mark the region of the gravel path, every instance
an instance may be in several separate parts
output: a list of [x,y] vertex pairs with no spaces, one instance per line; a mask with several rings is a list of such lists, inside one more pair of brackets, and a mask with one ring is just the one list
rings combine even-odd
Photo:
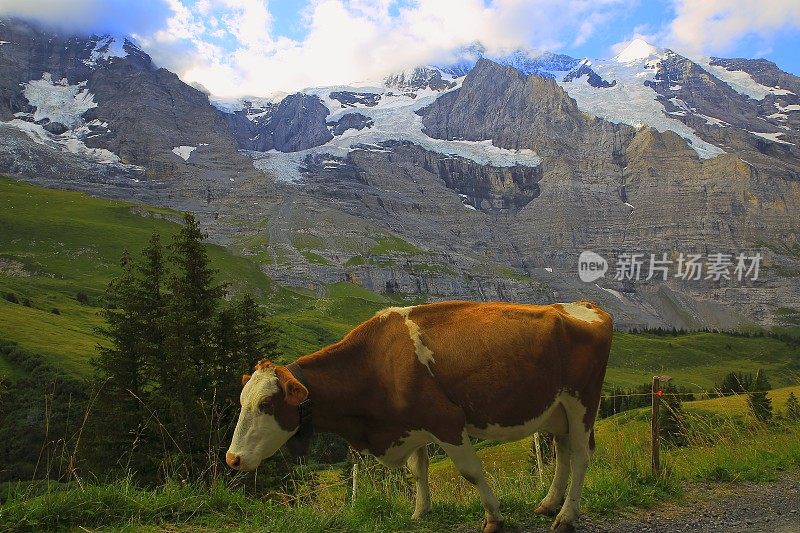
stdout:
[[[739,533],[800,533],[800,474],[794,473],[774,482],[759,484],[693,484],[686,489],[685,500],[680,504],[662,504],[657,509],[637,512],[628,515],[609,518],[583,518],[576,529],[576,533],[595,533],[602,532],[625,533],[728,532]],[[548,530],[538,525],[530,528],[522,528],[517,531],[543,532]]]

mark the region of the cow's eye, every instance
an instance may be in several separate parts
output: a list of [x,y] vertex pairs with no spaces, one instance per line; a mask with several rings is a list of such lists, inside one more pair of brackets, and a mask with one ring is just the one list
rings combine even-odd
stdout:
[[271,398],[265,398],[257,405],[260,411],[265,414],[272,414],[273,410],[273,403]]

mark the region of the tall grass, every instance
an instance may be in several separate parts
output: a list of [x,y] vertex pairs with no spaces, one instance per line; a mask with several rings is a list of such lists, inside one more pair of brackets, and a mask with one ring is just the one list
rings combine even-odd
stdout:
[[[195,531],[224,529],[280,531],[438,531],[477,526],[484,514],[474,488],[461,478],[448,459],[431,463],[432,513],[424,522],[410,521],[413,506],[412,482],[406,472],[386,469],[369,458],[355,455],[358,471],[355,499],[352,494],[350,470],[344,467],[301,468],[294,472],[286,490],[252,496],[233,478],[220,476],[216,483],[200,485],[172,479],[156,489],[140,489],[129,478],[109,483],[16,483],[0,488],[0,531],[30,531],[87,528],[186,528]],[[783,471],[800,471],[800,424],[779,418],[767,424],[756,421],[745,411],[732,411],[728,404],[742,401],[735,397],[685,403],[684,415],[690,446],[662,449],[662,471],[654,475],[649,468],[649,414],[645,409],[626,412],[601,421],[596,428],[598,446],[584,488],[582,508],[588,514],[606,515],[623,509],[649,507],[666,500],[681,501],[685,484],[694,481],[719,482],[743,481],[760,482],[774,479]],[[532,510],[544,495],[552,473],[552,466],[546,467],[544,484],[532,473],[529,460],[530,438],[514,443],[484,447],[480,452],[489,482],[500,499],[509,526],[547,525],[548,519],[532,515]]]

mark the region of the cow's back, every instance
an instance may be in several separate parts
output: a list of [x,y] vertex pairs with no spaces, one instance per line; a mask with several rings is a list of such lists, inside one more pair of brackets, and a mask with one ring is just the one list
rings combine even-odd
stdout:
[[611,342],[611,317],[601,309],[588,302],[539,306],[503,303],[459,302],[444,302],[413,307],[405,311],[412,327],[417,326],[417,356],[430,370],[431,377],[451,401],[463,409],[471,426],[482,427],[492,424],[514,426],[538,416],[548,408],[559,393],[564,392],[587,398],[599,397]]

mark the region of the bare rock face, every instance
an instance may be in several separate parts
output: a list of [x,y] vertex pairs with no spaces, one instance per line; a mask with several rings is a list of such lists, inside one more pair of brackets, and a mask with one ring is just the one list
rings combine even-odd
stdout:
[[329,112],[317,96],[297,93],[286,97],[277,104],[265,108],[254,114],[248,109],[232,114],[225,114],[228,125],[236,139],[239,148],[247,150],[268,151],[273,149],[284,152],[294,152],[322,145],[334,138],[326,125],[326,118]]
[[[795,99],[800,103],[800,97],[784,94],[779,102],[772,94],[759,101],[737,92],[726,83],[715,77],[692,61],[671,51],[667,51],[666,57],[660,60],[655,82],[645,82],[661,96],[667,113],[683,122],[696,131],[701,138],[728,151],[738,153],[753,164],[770,173],[782,168],[790,174],[794,173],[800,153],[797,146],[800,117],[776,114],[779,109],[774,104],[782,102],[789,106]],[[800,88],[795,76],[777,76],[768,65],[760,63],[753,64],[715,60],[712,64],[734,67],[744,66],[762,74],[764,81],[779,81]],[[782,142],[772,141],[768,137],[776,135]]]
[[[199,185],[198,181],[220,181],[227,171],[237,175],[253,172],[252,163],[238,152],[233,137],[228,133],[225,121],[210,104],[206,95],[182,82],[174,73],[154,67],[149,56],[127,39],[109,36],[76,37],[40,29],[19,20],[3,20],[0,24],[0,40],[8,42],[0,47],[0,93],[6,95],[0,104],[0,118],[11,120],[15,113],[32,113],[34,109],[23,93],[23,85],[46,76],[55,82],[83,87],[96,106],[88,109],[80,118],[92,132],[84,138],[87,147],[112,151],[125,163],[144,167],[149,176],[176,182],[195,182],[196,191],[203,190],[212,184]],[[194,165],[178,156],[173,150],[181,146],[193,147]],[[67,130],[54,122],[47,122],[43,127],[55,135],[65,134]],[[212,170],[207,160],[226,161]]]
[[604,79],[594,71],[586,61],[583,61],[578,68],[570,72],[564,77],[563,81],[567,82],[587,76],[587,82],[592,86],[598,88],[608,88],[616,86],[616,80],[609,82]]
[[372,127],[373,123],[372,119],[360,113],[348,113],[341,116],[338,121],[332,123],[328,123],[331,133],[335,136],[341,135],[349,129],[353,129],[360,130],[364,128]]
[[382,95],[375,93],[370,93],[347,91],[334,91],[329,94],[330,98],[339,101],[343,107],[353,107],[357,105],[363,105],[367,107],[373,107],[378,104],[378,103]]
[[270,118],[269,125],[273,132],[273,141],[275,149],[286,152],[297,151],[312,147],[321,145],[333,138],[326,126],[325,119],[329,112],[328,110],[317,97],[300,93],[289,96],[282,100]]
[[607,152],[609,162],[615,145],[618,149],[631,137],[633,129],[627,126],[620,126],[586,116],[579,110],[575,102],[553,80],[536,76],[526,76],[517,70],[481,58],[465,79],[461,88],[441,96],[430,106],[419,111],[423,118],[424,132],[434,138],[447,139],[482,140],[491,139],[495,146],[513,150],[531,149],[544,157],[554,157],[573,166],[582,155],[600,150]]

